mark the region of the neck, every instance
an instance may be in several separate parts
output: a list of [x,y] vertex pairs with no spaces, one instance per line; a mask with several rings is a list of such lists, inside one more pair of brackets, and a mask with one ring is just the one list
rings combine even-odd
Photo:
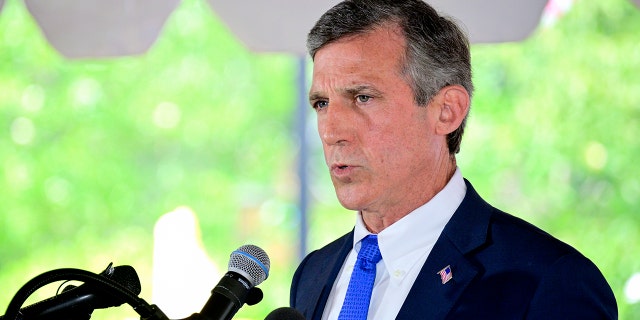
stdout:
[[424,178],[425,184],[420,188],[414,188],[415,192],[405,195],[407,196],[393,205],[379,210],[362,209],[360,213],[367,229],[372,233],[377,234],[389,226],[401,219],[429,201],[445,187],[452,177],[456,170],[457,166],[455,156],[452,156],[438,166],[439,170],[433,170],[431,174]]

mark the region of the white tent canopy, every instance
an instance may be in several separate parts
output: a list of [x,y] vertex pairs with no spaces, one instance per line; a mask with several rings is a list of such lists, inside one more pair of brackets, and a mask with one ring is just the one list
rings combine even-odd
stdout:
[[27,8],[36,21],[46,38],[55,49],[68,58],[92,58],[134,55],[146,52],[157,39],[168,17],[178,5],[181,0],[163,0],[159,1],[143,0],[116,0],[112,1],[94,0],[24,0]]
[[[288,52],[304,54],[306,35],[322,13],[341,0],[277,0],[267,1],[245,0],[228,1],[220,0],[208,0],[215,13],[220,17],[249,49],[260,52]],[[547,0],[530,0],[526,1],[500,0],[471,1],[465,0],[432,0],[428,2],[441,12],[453,17],[464,25],[472,43],[483,43],[517,41],[524,39],[536,28]]]
[[[52,46],[67,58],[94,58],[135,55],[145,53],[157,39],[166,20],[179,4],[181,0],[55,0],[24,0],[29,11]],[[256,52],[285,52],[304,55],[306,34],[322,13],[340,1],[338,0],[272,0],[268,1],[250,0],[206,0],[212,10],[249,49]],[[539,24],[547,0],[471,0],[428,0],[434,7],[445,14],[453,17],[464,25],[472,43],[489,43],[519,41],[529,36]]]
[[[157,39],[166,20],[179,4],[181,0],[23,0],[45,36],[54,48],[67,58],[94,58],[135,55],[145,53]],[[258,52],[283,52],[304,54],[305,35],[322,13],[341,0],[206,0],[214,12],[249,49]],[[442,13],[453,17],[464,25],[472,43],[490,43],[520,41],[529,36],[538,25],[546,6],[570,3],[575,0],[426,0]],[[640,8],[640,0],[629,0],[636,4]],[[5,1],[0,0],[0,11]]]

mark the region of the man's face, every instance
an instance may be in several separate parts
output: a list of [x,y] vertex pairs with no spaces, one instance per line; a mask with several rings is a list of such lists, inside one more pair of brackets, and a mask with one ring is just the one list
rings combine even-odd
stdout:
[[435,150],[439,148],[443,137],[436,137],[432,132],[436,115],[429,106],[415,105],[413,91],[401,73],[401,58],[405,50],[404,39],[394,27],[378,28],[371,32],[342,39],[327,45],[318,51],[315,56],[310,101],[317,113],[318,128],[324,151],[325,158],[339,200],[345,208],[383,213],[401,208],[403,202],[415,200],[428,184],[435,167]]

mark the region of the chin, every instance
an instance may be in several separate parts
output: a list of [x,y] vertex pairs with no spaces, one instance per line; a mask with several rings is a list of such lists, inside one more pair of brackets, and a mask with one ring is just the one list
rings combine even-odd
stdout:
[[363,192],[342,192],[337,190],[336,193],[338,199],[341,205],[346,209],[351,210],[358,211],[365,207],[364,204],[366,201],[362,198]]

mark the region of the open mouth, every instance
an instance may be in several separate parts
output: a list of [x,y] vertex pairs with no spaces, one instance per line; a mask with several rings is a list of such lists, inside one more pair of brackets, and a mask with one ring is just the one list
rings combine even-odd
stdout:
[[349,165],[345,164],[338,163],[331,165],[331,170],[343,170],[349,168]]
[[337,175],[340,176],[345,175],[350,173],[353,167],[349,165],[345,164],[335,164],[334,166],[333,164],[331,171],[333,175]]

